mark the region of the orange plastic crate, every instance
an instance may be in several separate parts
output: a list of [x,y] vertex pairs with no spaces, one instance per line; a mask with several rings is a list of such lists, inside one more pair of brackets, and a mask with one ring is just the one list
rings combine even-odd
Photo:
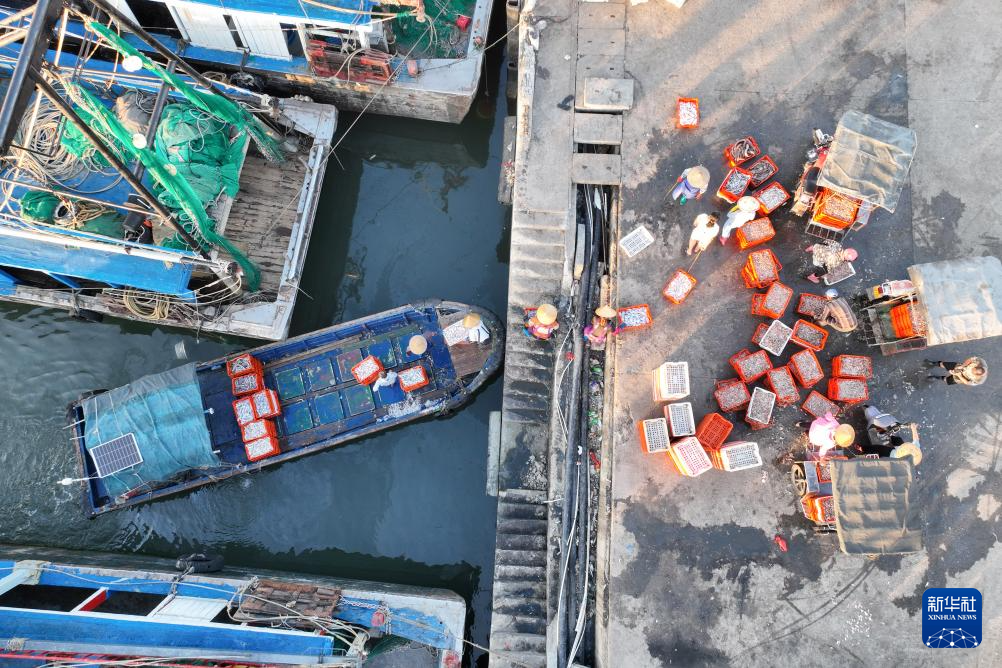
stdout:
[[752,194],[760,203],[759,211],[766,216],[770,215],[790,198],[790,194],[777,182],[773,182]]
[[746,385],[739,379],[730,379],[732,380],[718,382],[715,390],[714,395],[719,407],[722,412],[731,412],[746,407],[751,397]]
[[802,498],[801,502],[807,517],[816,522],[829,524],[835,522],[834,500],[832,495],[820,495],[810,494]]
[[891,324],[895,334],[898,338],[909,338],[917,336],[912,315],[911,305],[908,303],[895,306],[890,309]]
[[254,411],[254,406],[251,397],[243,397],[232,402],[233,408],[237,423],[242,426],[254,421],[256,418]]
[[838,355],[833,359],[832,366],[832,375],[836,377],[869,379],[873,376],[872,365],[872,360],[869,356],[855,355]]
[[249,461],[254,462],[279,454],[280,450],[277,438],[273,436],[267,436],[245,443],[244,447],[246,455]]
[[726,440],[733,428],[733,423],[725,418],[719,413],[710,413],[703,417],[697,426],[696,433],[696,437],[706,450],[717,450]]
[[824,328],[802,319],[798,319],[793,328],[793,332],[790,340],[801,347],[816,351],[823,350],[827,341],[828,331]]
[[764,155],[746,168],[752,173],[751,187],[757,187],[771,178],[778,172],[778,167],[768,155]]
[[698,127],[700,116],[698,98],[684,98],[680,97],[677,100],[676,112],[677,124],[678,128],[692,129]]
[[677,305],[684,301],[694,288],[698,280],[682,268],[678,268],[672,275],[666,283],[662,291],[663,297],[669,301]]
[[751,176],[750,172],[739,167],[733,167],[725,176],[716,194],[719,197],[732,204],[736,202],[747,190],[750,182]]
[[837,404],[815,390],[812,390],[801,405],[801,409],[806,413],[816,418],[824,416],[827,412],[836,417],[841,411],[841,407]]
[[753,150],[751,153],[743,157],[734,155],[733,151],[734,145],[742,140],[736,141],[724,149],[724,158],[730,168],[753,159],[760,155],[761,151],[753,136],[748,136],[742,139],[749,141]]
[[778,319],[782,318],[785,313],[787,307],[792,298],[794,291],[785,285],[777,281],[770,284],[766,292],[757,306],[757,309],[753,308],[753,315],[758,315]]
[[865,380],[856,378],[833,378],[829,380],[827,395],[829,399],[848,404],[853,404],[862,402],[869,398],[867,385]]
[[765,377],[764,383],[776,396],[776,403],[781,406],[786,406],[797,402],[800,397],[793,375],[787,366],[781,366],[769,370]]
[[428,385],[430,381],[425,369],[421,364],[398,372],[398,381],[402,390],[406,392],[410,392]]
[[750,252],[742,269],[741,274],[747,288],[764,288],[778,280],[782,266],[771,249],[762,249]]
[[249,397],[252,403],[254,412],[255,419],[271,418],[281,414],[281,406],[279,398],[275,390],[265,389],[253,394]]
[[862,203],[860,200],[823,188],[815,208],[812,220],[826,226],[838,229],[844,229],[850,227],[856,219],[859,208]]
[[776,232],[769,218],[767,217],[760,217],[747,223],[738,229],[735,233],[739,249],[743,250],[766,243],[775,237]]
[[697,476],[713,468],[709,457],[698,440],[694,437],[690,436],[681,439],[672,444],[668,450],[669,455],[677,470],[683,475],[691,477]]
[[261,438],[277,436],[275,425],[272,420],[262,419],[250,422],[241,426],[241,432],[242,440],[246,443]]
[[649,307],[646,303],[635,305],[622,307],[617,310],[618,313],[619,331],[644,329],[650,327],[654,321]]
[[772,362],[765,350],[758,351],[745,355],[733,361],[732,366],[738,374],[741,380],[745,383],[751,383],[765,375],[772,366]]
[[246,373],[235,377],[231,377],[231,391],[234,396],[240,396],[252,393],[264,389],[264,382],[262,374],[258,373]]
[[[759,345],[762,338],[769,328],[769,324],[763,323],[759,323],[751,338],[751,342],[756,345]],[[754,301],[755,297],[762,297],[756,293],[753,297],[753,314],[754,312]]]
[[810,349],[804,349],[790,356],[788,367],[802,387],[808,389],[812,387],[824,377],[824,372],[814,352]]
[[808,316],[816,319],[821,313],[824,308],[827,301],[825,297],[809,293],[802,293],[799,298],[798,305],[796,311],[799,314]]
[[374,382],[380,375],[384,368],[380,360],[373,355],[369,355],[356,364],[351,368],[351,372],[359,384],[368,385]]
[[226,364],[228,377],[232,378],[247,374],[254,373],[263,374],[263,369],[261,363],[249,353],[244,353],[228,360]]

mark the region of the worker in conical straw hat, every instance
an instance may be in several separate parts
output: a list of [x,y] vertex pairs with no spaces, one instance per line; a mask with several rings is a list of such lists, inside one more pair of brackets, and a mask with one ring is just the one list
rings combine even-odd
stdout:
[[427,339],[421,335],[414,335],[408,340],[407,351],[409,354],[418,356],[422,355],[427,351],[428,345]]
[[809,422],[805,421],[797,422],[798,426],[806,429],[809,442],[818,449],[819,456],[824,457],[828,451],[837,447],[846,448],[852,445],[855,439],[855,431],[851,425],[839,423],[830,412]]
[[604,350],[609,335],[617,332],[619,328],[614,328],[610,323],[610,321],[617,318],[618,314],[616,310],[608,305],[603,305],[596,309],[595,314],[590,324],[584,328],[584,334],[593,350]]
[[727,243],[728,238],[734,230],[738,229],[748,222],[754,219],[758,211],[759,203],[756,198],[749,196],[744,196],[739,198],[735,205],[729,210],[720,234],[720,241],[722,245]]
[[478,343],[487,341],[490,337],[490,333],[483,324],[480,314],[470,312],[462,319],[462,325],[467,331],[467,337],[470,342]]
[[560,327],[557,321],[558,312],[555,306],[547,303],[543,303],[534,309],[526,309],[526,317],[524,325],[524,331],[526,335],[534,337],[541,340],[548,340],[554,331]]
[[703,165],[699,165],[690,167],[683,171],[670,193],[672,200],[676,200],[683,205],[690,199],[700,199],[707,189],[709,184],[709,171]]

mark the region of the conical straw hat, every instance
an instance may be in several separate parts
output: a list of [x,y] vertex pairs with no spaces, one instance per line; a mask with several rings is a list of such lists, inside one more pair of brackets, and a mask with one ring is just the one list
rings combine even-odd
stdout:
[[686,176],[686,180],[695,188],[700,189],[707,187],[710,177],[708,169],[701,165],[690,168]]
[[609,319],[613,319],[617,317],[617,311],[608,305],[603,305],[596,309],[595,314],[602,318]]
[[737,202],[737,208],[742,211],[749,212],[755,212],[759,207],[759,202],[755,197],[745,195],[741,197]]
[[836,429],[834,435],[834,439],[837,444],[844,447],[852,444],[855,437],[855,430],[851,425],[845,424],[840,424]]
[[557,318],[557,311],[556,307],[550,304],[542,304],[537,309],[535,317],[542,325],[549,325],[555,322]]
[[477,327],[481,322],[481,315],[474,313],[468,313],[464,318],[462,322],[463,326],[467,329],[472,329]]
[[427,351],[428,343],[424,336],[420,335],[414,335],[409,340],[407,348],[407,351],[415,355],[422,355]]
[[894,458],[898,458],[911,457],[913,465],[918,465],[922,459],[922,453],[920,448],[915,444],[911,442],[905,442],[895,448],[891,452],[891,456]]

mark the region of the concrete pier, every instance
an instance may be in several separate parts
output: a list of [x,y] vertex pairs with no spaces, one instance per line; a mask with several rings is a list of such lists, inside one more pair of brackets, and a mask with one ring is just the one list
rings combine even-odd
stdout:
[[[781,168],[776,178],[792,192],[815,126],[832,132],[844,110],[860,110],[916,130],[919,148],[903,198],[893,214],[881,211],[846,243],[860,251],[856,277],[837,286],[849,295],[885,279],[902,277],[909,264],[968,255],[1002,255],[1002,237],[996,230],[1000,198],[979,176],[996,171],[1002,51],[994,35],[1002,9],[972,0],[816,4],[793,11],[783,0],[691,1],[679,9],[658,0],[638,5],[541,0],[522,11],[508,346],[502,431],[501,491],[533,490],[546,507],[549,529],[536,594],[545,640],[511,637],[522,617],[498,608],[510,586],[496,586],[492,651],[514,651],[509,665],[556,665],[552,624],[563,453],[553,433],[553,376],[562,366],[556,343],[540,344],[520,334],[521,307],[567,297],[574,254],[574,182],[620,185],[614,240],[644,224],[657,241],[632,259],[613,253],[612,296],[617,306],[648,302],[656,319],[651,330],[620,335],[608,353],[609,379],[601,499],[608,512],[599,522],[596,666],[773,665],[778,659],[804,665],[837,662],[848,665],[990,665],[1002,662],[1002,623],[993,603],[1002,592],[992,575],[1002,563],[998,526],[1002,504],[1002,408],[1002,343],[996,339],[883,358],[853,336],[831,332],[822,362],[839,353],[874,354],[876,377],[870,384],[871,402],[919,426],[925,459],[917,471],[916,523],[924,530],[926,549],[919,554],[869,560],[840,553],[833,536],[816,535],[800,513],[789,477],[789,456],[801,435],[794,422],[807,416],[794,406],[777,410],[774,427],[751,433],[736,413],[733,438],[758,441],[765,465],[755,470],[682,478],[664,456],[644,454],[637,440],[636,421],[661,415],[651,398],[650,371],[666,360],[689,361],[695,419],[714,409],[713,381],[733,377],[727,358],[750,343],[756,325],[739,272],[746,254],[714,243],[691,270],[700,283],[683,305],[669,305],[659,292],[674,268],[690,266],[684,248],[696,213],[727,210],[713,195],[726,170],[720,152],[733,140],[751,133]],[[921,597],[926,587],[977,587],[987,602],[981,648],[949,654],[925,648],[921,634]],[[805,224],[784,207],[771,218],[779,234],[770,245],[784,266],[781,280],[799,293],[821,291],[800,277],[807,270]],[[993,370],[986,384],[975,388],[926,383],[922,358],[960,360],[980,354]],[[663,204],[664,190],[693,163],[709,167],[712,187],[701,201],[673,207]],[[676,97],[699,97],[703,116],[697,130],[678,131],[673,118]],[[617,156],[581,157],[578,144],[622,144]],[[502,546],[504,519],[499,512],[498,568],[517,556]],[[782,553],[772,540],[784,536],[790,551]]]

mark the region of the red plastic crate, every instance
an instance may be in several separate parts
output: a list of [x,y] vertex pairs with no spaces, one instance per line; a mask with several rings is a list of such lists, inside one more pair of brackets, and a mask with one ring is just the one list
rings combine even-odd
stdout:
[[759,211],[763,215],[769,215],[790,199],[790,194],[777,182],[773,182],[752,194],[760,203]]
[[406,392],[410,392],[428,385],[430,381],[427,372],[421,364],[398,372],[398,381],[402,390]]
[[793,332],[790,340],[801,347],[816,351],[822,350],[825,346],[828,335],[827,330],[819,326],[802,319],[798,319],[793,328]]
[[731,412],[746,407],[751,397],[746,385],[739,379],[732,379],[718,382],[715,390],[714,395],[719,407],[722,412]]
[[745,383],[751,383],[765,375],[772,366],[772,362],[765,350],[758,351],[745,355],[733,361],[732,366],[736,371],[741,380]]
[[774,176],[778,171],[778,167],[768,155],[764,155],[753,163],[749,164],[747,168],[752,174],[751,187],[757,187],[764,183]]
[[869,356],[855,355],[839,355],[834,358],[832,364],[832,375],[836,377],[869,379],[873,376],[872,365],[872,360]]
[[753,316],[766,315],[760,311],[766,295],[762,293],[754,293],[751,297],[751,301],[750,312]]
[[809,349],[804,349],[790,356],[788,365],[791,371],[801,386],[807,389],[811,388],[824,377],[824,372],[814,352]]
[[761,151],[755,139],[751,136],[747,136],[742,139],[749,141],[753,150],[751,153],[743,157],[734,155],[733,150],[735,145],[742,140],[738,140],[727,146],[724,150],[724,158],[730,168],[753,159],[760,155]]
[[827,395],[829,399],[848,404],[853,404],[865,401],[869,398],[867,385],[865,380],[856,378],[833,378],[829,380]]
[[372,355],[368,355],[351,368],[351,372],[359,384],[368,385],[375,382],[384,369],[380,359]]
[[620,331],[645,329],[651,326],[653,322],[653,318],[648,304],[638,304],[636,305],[622,307],[617,310],[619,326]]
[[738,229],[735,233],[739,249],[743,250],[766,243],[775,237],[776,232],[768,217],[760,217],[747,223]]
[[756,304],[753,298],[753,303],[752,314],[777,319],[782,318],[793,295],[794,291],[785,285],[777,281],[770,284],[766,292],[760,296],[763,298]]
[[733,428],[733,423],[718,413],[713,412],[703,417],[697,426],[696,433],[696,437],[706,450],[717,450],[726,440]]
[[862,201],[830,190],[822,188],[817,199],[812,220],[828,227],[838,229],[844,229],[850,227],[856,219]]
[[226,364],[228,377],[233,378],[247,374],[254,373],[263,374],[263,369],[261,363],[249,353],[244,353],[228,360]]
[[[756,345],[759,345],[762,338],[766,332],[769,328],[769,324],[765,323],[759,323],[756,329],[751,338],[751,342]],[[753,297],[753,313],[754,311],[754,299],[756,296],[761,297],[761,295],[755,294]]]
[[255,392],[264,389],[264,384],[263,375],[259,373],[246,373],[235,377],[231,377],[231,391],[234,396],[241,396]]
[[771,369],[766,375],[764,383],[776,396],[776,403],[781,406],[785,406],[790,405],[799,401],[800,395],[793,376],[787,365]]
[[672,275],[666,283],[662,291],[662,296],[669,301],[677,305],[684,301],[694,288],[697,283],[697,279],[683,269],[679,268]]
[[802,293],[799,298],[798,305],[796,311],[798,314],[805,315],[812,318],[818,318],[824,308],[827,301],[825,297],[809,293]]
[[813,389],[801,405],[802,410],[815,418],[821,417],[828,413],[837,416],[841,411],[841,407],[820,393]]
[[690,129],[698,127],[700,116],[698,98],[683,98],[681,97],[677,99],[676,112],[677,125],[679,128]]
[[273,436],[267,436],[244,444],[246,455],[249,461],[254,462],[279,454],[280,450],[277,438]]
[[717,191],[716,195],[733,205],[747,190],[751,179],[751,175],[748,171],[738,167],[733,167],[725,176],[720,186]]
[[250,422],[241,426],[241,432],[242,440],[246,443],[260,438],[277,436],[276,430],[273,420],[262,419]]
[[249,397],[252,403],[254,411],[255,419],[260,419],[276,417],[281,414],[281,406],[279,398],[275,390],[265,389],[253,394]]
[[778,280],[782,266],[773,252],[769,249],[762,249],[750,252],[742,269],[741,274],[746,286],[750,288],[764,288]]
[[242,426],[256,420],[253,403],[251,397],[243,397],[232,402],[232,405],[238,425]]

